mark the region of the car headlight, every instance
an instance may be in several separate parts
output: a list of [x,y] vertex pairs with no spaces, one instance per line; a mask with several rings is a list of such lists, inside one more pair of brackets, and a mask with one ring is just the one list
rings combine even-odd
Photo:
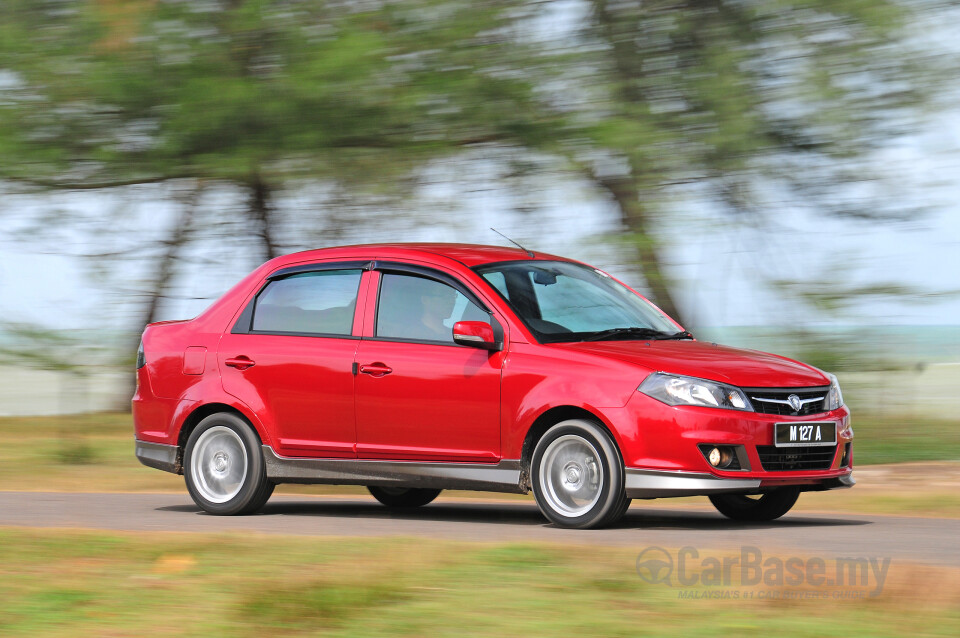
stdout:
[[697,378],[663,373],[653,373],[644,380],[638,390],[649,396],[672,406],[679,405],[692,405],[749,411],[753,408],[744,392],[738,388],[720,383]]
[[828,376],[831,382],[830,388],[824,402],[824,408],[826,411],[830,411],[840,408],[844,403],[842,393],[836,376],[828,373]]

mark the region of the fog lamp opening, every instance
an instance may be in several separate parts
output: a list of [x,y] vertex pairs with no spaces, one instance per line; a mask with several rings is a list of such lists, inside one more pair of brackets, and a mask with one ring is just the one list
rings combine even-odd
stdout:
[[701,451],[711,467],[718,469],[724,469],[737,470],[741,469],[738,457],[734,446],[705,444],[700,446]]

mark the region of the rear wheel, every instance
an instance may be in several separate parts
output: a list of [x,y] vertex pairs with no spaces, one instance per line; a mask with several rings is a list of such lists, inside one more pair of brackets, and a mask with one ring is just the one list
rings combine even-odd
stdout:
[[410,508],[423,506],[430,503],[440,494],[441,490],[435,489],[368,486],[369,492],[381,503],[389,507],[402,508]]
[[711,502],[720,513],[729,518],[741,521],[768,521],[777,519],[787,513],[797,501],[800,492],[798,487],[784,487],[759,495],[719,494],[709,496]]
[[608,433],[594,422],[579,419],[560,422],[545,433],[535,446],[530,473],[534,495],[541,512],[557,526],[572,528],[593,528],[611,524],[623,516],[629,504],[624,492],[624,470],[616,446]]
[[193,431],[187,441],[184,462],[184,476],[188,491],[196,504],[209,513],[219,515],[245,514],[255,512],[262,508],[273,492],[274,484],[267,479],[259,439],[251,426],[238,416],[227,413],[217,413],[204,418]]

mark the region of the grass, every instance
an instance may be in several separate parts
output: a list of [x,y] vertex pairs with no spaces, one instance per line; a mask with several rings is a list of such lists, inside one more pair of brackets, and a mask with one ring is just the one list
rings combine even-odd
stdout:
[[[638,550],[593,547],[439,542],[413,539],[312,539],[276,536],[116,533],[0,529],[0,635],[9,636],[139,635],[145,632],[166,636],[197,635],[379,636],[551,635],[556,634],[623,636],[769,635],[774,627],[782,636],[845,636],[956,635],[960,624],[959,570],[892,563],[882,593],[875,598],[821,602],[807,600],[741,599],[745,590],[733,585],[738,599],[684,599],[676,588],[643,582],[634,570]],[[784,594],[790,590],[764,586],[759,590]]]
[[166,491],[181,488],[183,478],[142,467],[134,456],[133,429],[130,414],[103,413],[64,416],[26,417],[0,417],[0,484],[6,490],[99,491]]
[[956,490],[956,486],[942,486],[926,481],[914,488],[890,484],[872,485],[861,476],[855,489],[802,494],[794,512],[849,512],[867,514],[960,518],[960,495]]
[[960,460],[960,421],[917,416],[904,416],[893,414],[879,414],[867,412],[853,407],[852,423],[855,434],[855,464],[862,465],[944,460]]

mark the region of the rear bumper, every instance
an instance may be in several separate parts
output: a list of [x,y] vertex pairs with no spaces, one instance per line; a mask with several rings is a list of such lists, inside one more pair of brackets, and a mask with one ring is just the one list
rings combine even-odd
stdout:
[[135,442],[136,452],[136,456],[141,463],[146,466],[177,474],[182,473],[182,462],[179,456],[179,451],[177,446],[149,442],[136,439]]
[[838,476],[801,478],[796,477],[773,480],[767,480],[759,478],[726,478],[707,473],[676,471],[651,470],[636,468],[626,468],[626,497],[643,499],[717,494],[724,493],[757,494],[774,488],[788,485],[798,487],[803,491],[818,491],[852,487],[855,483],[851,470]]

